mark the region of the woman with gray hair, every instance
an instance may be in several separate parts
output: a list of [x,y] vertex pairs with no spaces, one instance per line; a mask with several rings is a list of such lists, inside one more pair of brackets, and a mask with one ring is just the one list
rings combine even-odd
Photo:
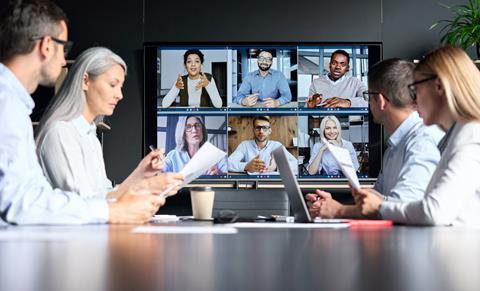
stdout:
[[359,165],[356,153],[352,143],[349,141],[342,139],[340,121],[334,116],[327,116],[322,119],[320,126],[320,134],[321,132],[320,142],[314,145],[308,167],[308,173],[311,175],[321,174],[322,173],[326,175],[341,175],[341,169],[326,146],[325,142],[328,142],[334,145],[345,148],[349,151],[355,171],[359,169]]
[[[167,154],[164,161],[165,164],[163,170],[165,172],[180,172],[183,168],[197,152],[200,148],[208,139],[208,133],[201,116],[180,116],[177,124],[175,133],[176,147]],[[219,163],[208,170],[204,175],[221,175],[227,173],[227,165],[224,158]]]
[[[96,125],[106,115],[112,115],[118,102],[123,99],[122,90],[127,68],[125,63],[122,59],[107,48],[95,47],[86,50],[77,58],[66,77],[59,91],[44,114],[40,122],[36,138],[38,157],[45,175],[53,186],[66,190],[75,192],[84,197],[113,197],[134,185],[142,182],[146,178],[156,175],[162,167],[163,151],[159,150],[153,151],[144,158],[126,180],[114,190],[107,177],[100,143],[96,136]],[[166,176],[161,178],[166,188],[170,177]]]

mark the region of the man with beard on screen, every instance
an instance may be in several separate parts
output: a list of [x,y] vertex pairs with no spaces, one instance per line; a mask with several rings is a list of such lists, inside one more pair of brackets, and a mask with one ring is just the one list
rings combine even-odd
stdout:
[[245,77],[233,101],[241,105],[248,107],[262,105],[265,107],[277,107],[291,102],[292,96],[286,77],[279,71],[272,69],[271,68],[273,60],[273,53],[262,49],[258,56],[257,63],[259,69],[249,73]]
[[[232,154],[228,157],[228,169],[232,172],[246,172],[251,174],[256,173],[260,173],[258,174],[277,172],[277,166],[273,158],[272,151],[279,147],[283,147],[282,143],[269,139],[272,132],[270,118],[267,116],[258,116],[253,119],[253,130],[254,140],[245,140],[240,143]],[[287,152],[287,157],[290,165],[294,173],[298,173],[297,159],[291,154]]]

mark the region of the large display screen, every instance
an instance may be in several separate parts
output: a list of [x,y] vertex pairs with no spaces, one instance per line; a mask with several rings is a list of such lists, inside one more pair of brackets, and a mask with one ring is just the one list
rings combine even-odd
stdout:
[[165,172],[179,171],[194,156],[201,145],[208,141],[227,153],[225,158],[204,173],[199,179],[279,179],[278,172],[272,153],[275,148],[283,146],[287,150],[291,168],[300,180],[341,179],[344,175],[326,148],[326,142],[348,149],[359,178],[376,178],[381,164],[381,128],[374,123],[363,95],[368,88],[367,77],[369,67],[381,60],[382,48],[380,43],[323,44],[319,43],[271,43],[177,44],[155,43],[145,45],[144,147],[147,152],[150,144],[165,150]]

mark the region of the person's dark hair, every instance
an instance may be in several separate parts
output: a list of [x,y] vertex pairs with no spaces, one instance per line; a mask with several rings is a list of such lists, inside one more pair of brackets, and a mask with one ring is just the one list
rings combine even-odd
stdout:
[[412,102],[408,88],[408,84],[413,83],[413,73],[416,66],[411,62],[397,58],[392,58],[380,62],[376,64],[369,70],[368,77],[368,81],[369,87],[376,91],[378,91],[386,96],[395,107],[403,108],[412,104]]
[[270,123],[271,123],[271,121],[269,117],[267,116],[256,116],[255,118],[254,116],[253,122],[253,126],[255,126],[256,121],[259,120],[266,121]]
[[267,52],[271,54],[273,58],[274,56],[275,58],[276,52],[275,54],[275,50],[271,49],[259,49],[257,52],[256,57],[257,55],[257,59],[262,52]]
[[189,55],[195,54],[198,55],[202,64],[204,63],[204,56],[202,52],[200,50],[196,49],[188,49],[184,54],[184,64],[186,65],[187,60]]
[[67,22],[67,18],[63,10],[54,3],[48,0],[10,0],[0,14],[0,61],[4,62],[9,60],[16,55],[27,54],[31,52],[35,46],[34,38],[45,36],[50,36],[55,37],[61,34],[61,26],[59,25],[61,21]]
[[340,54],[346,57],[347,59],[348,64],[350,60],[349,54],[344,50],[339,49],[335,51],[331,54],[331,59],[329,60],[332,60],[334,56],[334,55],[339,54]]

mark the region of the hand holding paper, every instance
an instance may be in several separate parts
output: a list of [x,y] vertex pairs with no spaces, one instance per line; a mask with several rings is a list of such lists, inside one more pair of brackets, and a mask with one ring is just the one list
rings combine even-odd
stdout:
[[348,150],[341,147],[336,146],[326,141],[323,142],[327,145],[328,150],[329,150],[340,167],[343,173],[347,178],[354,189],[360,189],[360,184]]

